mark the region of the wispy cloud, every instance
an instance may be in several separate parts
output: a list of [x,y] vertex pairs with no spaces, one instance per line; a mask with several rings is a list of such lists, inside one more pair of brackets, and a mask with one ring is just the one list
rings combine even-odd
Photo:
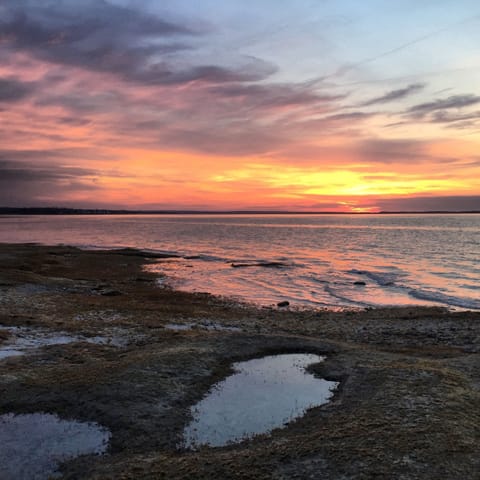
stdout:
[[404,88],[400,89],[393,90],[382,95],[378,97],[373,98],[361,104],[363,106],[369,106],[378,104],[382,104],[402,99],[412,95],[419,92],[424,89],[426,85],[422,83],[416,83],[408,86]]
[[480,96],[473,94],[465,94],[463,95],[454,95],[444,99],[439,99],[429,102],[418,104],[410,108],[407,112],[416,117],[422,117],[430,113],[441,110],[458,109],[471,106],[480,103]]

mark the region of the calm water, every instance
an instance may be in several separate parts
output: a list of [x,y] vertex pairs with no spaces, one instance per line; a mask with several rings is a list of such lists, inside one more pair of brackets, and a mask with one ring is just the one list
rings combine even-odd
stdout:
[[79,422],[72,420],[64,420],[52,414],[38,413],[20,415],[10,414],[0,415],[0,463],[1,467],[0,476],[1,480],[47,480],[61,476],[57,470],[60,463],[81,455],[92,454],[103,454],[107,449],[110,436],[110,432],[96,423]]
[[233,366],[235,373],[213,387],[207,396],[190,409],[194,420],[184,429],[184,447],[194,448],[204,445],[216,447],[244,440],[258,434],[268,433],[305,414],[308,409],[324,404],[329,400],[338,383],[318,378],[306,371],[306,366],[324,361],[324,357],[313,354],[282,354],[236,363]]
[[63,216],[0,217],[0,242],[38,242],[46,244],[69,244],[84,247],[119,247],[128,246],[178,254],[185,257],[161,262],[152,269],[162,274],[162,281],[180,289],[226,295],[264,305],[271,305],[286,299],[294,306],[325,307],[359,307],[393,305],[437,305],[467,309],[480,309],[480,215],[458,215],[219,215]]

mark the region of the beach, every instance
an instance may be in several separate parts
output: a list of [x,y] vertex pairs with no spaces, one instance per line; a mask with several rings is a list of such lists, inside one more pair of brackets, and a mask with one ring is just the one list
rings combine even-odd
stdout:
[[[420,307],[295,310],[287,308],[256,306],[203,292],[178,291],[158,284],[158,271],[170,256],[128,248],[113,250],[82,250],[74,247],[0,243],[0,350],[17,352],[0,359],[0,414],[50,413],[63,419],[96,423],[111,432],[106,454],[78,457],[59,466],[64,479],[212,478],[265,479],[315,478],[330,479],[477,479],[480,468],[480,312],[463,311],[453,312],[441,307]],[[312,374],[339,383],[330,401],[284,427],[246,441],[217,448],[203,447],[193,451],[182,447],[182,432],[191,419],[191,408],[217,382],[232,373],[232,363],[278,353],[311,353],[327,357],[324,362],[310,366]],[[44,341],[36,346],[33,340],[36,336]],[[157,265],[155,272],[145,267]]]

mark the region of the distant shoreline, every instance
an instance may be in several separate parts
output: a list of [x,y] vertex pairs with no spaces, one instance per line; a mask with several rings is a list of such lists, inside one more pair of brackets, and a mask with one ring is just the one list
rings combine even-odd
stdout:
[[389,215],[412,214],[418,215],[427,214],[480,214],[480,210],[456,211],[443,210],[427,211],[391,211],[369,212],[343,212],[321,211],[299,211],[241,210],[206,210],[202,211],[196,210],[138,210],[104,209],[82,209],[55,207],[0,207],[0,215]]

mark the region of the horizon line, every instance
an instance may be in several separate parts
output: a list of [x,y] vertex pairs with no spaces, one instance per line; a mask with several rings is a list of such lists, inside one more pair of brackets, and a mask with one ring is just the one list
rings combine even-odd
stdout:
[[419,211],[411,210],[386,210],[374,212],[362,211],[339,212],[337,211],[321,211],[311,210],[307,211],[291,210],[206,210],[184,209],[159,209],[151,210],[129,209],[87,208],[61,207],[0,207],[0,215],[18,214],[23,215],[109,215],[119,215],[123,214],[138,215],[144,214],[159,215],[198,215],[205,214],[214,215],[239,215],[243,214],[256,215],[321,215],[367,215],[390,214],[480,214],[480,210],[423,210]]

